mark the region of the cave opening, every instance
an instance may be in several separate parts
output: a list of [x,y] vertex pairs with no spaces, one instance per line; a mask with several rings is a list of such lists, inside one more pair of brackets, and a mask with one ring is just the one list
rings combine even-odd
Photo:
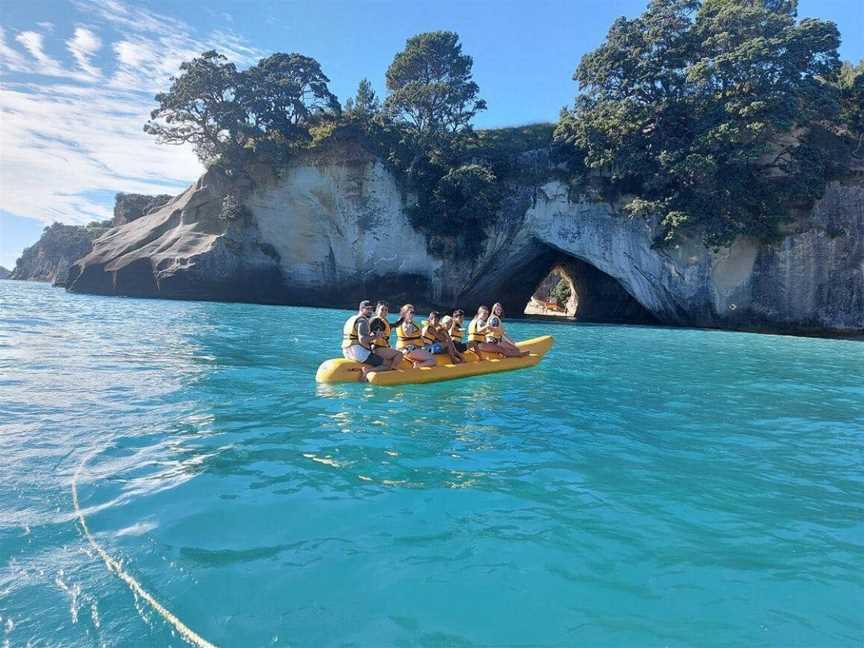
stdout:
[[567,318],[574,318],[578,310],[578,295],[572,279],[561,266],[554,266],[537,287],[522,312],[527,315]]
[[522,313],[528,317],[598,323],[657,324],[657,320],[652,313],[636,300],[619,280],[586,261],[543,245],[537,245],[533,250],[521,257],[520,262],[510,266],[507,279],[497,287],[496,292],[501,295],[506,311]]

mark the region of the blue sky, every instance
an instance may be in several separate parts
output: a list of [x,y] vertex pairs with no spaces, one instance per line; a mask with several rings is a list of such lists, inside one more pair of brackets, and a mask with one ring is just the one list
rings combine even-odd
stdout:
[[[217,48],[243,67],[274,51],[296,51],[318,58],[340,100],[352,94],[361,78],[368,77],[383,95],[385,69],[407,38],[418,32],[445,29],[459,32],[465,52],[474,56],[474,74],[490,109],[476,118],[477,127],[490,127],[556,120],[561,107],[571,102],[577,88],[570,78],[582,54],[599,45],[615,17],[639,15],[646,0],[567,0],[519,2],[505,0],[416,2],[403,1],[171,0],[29,0],[0,2],[0,265],[11,267],[23,248],[36,240],[43,227],[50,222],[80,223],[110,217],[115,192],[177,193],[203,170],[189,148],[159,146],[141,131],[156,92],[164,89],[179,63],[206,49]],[[864,57],[864,3],[859,0],[800,0],[798,14],[836,21],[843,37],[841,57],[856,61]]]

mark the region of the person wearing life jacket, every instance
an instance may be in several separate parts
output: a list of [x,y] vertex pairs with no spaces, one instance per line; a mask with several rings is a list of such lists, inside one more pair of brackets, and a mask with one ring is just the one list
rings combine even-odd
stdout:
[[486,321],[489,315],[489,310],[486,305],[479,306],[476,314],[469,324],[468,329],[468,339],[467,344],[469,349],[476,351],[481,350],[480,346],[485,343],[487,328]]
[[460,309],[456,309],[451,316],[442,318],[442,324],[447,331],[457,351],[464,353],[469,348],[463,340],[465,333],[463,326],[464,322],[464,312]]
[[464,357],[456,349],[447,331],[441,324],[438,311],[432,311],[428,316],[426,325],[422,329],[422,336],[425,344],[424,349],[434,354],[447,353],[452,363],[460,363],[464,361]]
[[362,375],[365,379],[366,374],[370,371],[384,370],[382,357],[372,352],[372,341],[373,337],[369,329],[369,318],[372,312],[372,304],[367,299],[360,303],[357,314],[349,318],[343,326],[342,345],[342,353],[345,358],[361,363]]
[[495,344],[504,349],[503,353],[508,356],[517,357],[528,355],[529,351],[523,351],[517,347],[515,343],[505,334],[503,323],[503,306],[499,303],[495,303],[491,310],[491,314],[487,321],[488,330],[486,336],[486,343]]
[[391,347],[390,343],[391,327],[387,318],[389,314],[389,307],[386,302],[380,301],[376,304],[375,315],[370,320],[369,327],[373,336],[372,343],[372,349],[377,355],[381,356],[391,369],[397,368],[402,359],[402,354]]
[[[511,349],[496,342],[498,332],[501,331],[501,339],[503,339],[503,329],[490,326],[490,311],[484,304],[478,308],[477,314],[474,319],[470,322],[468,330],[468,347],[475,352],[481,351],[491,353],[498,353],[510,357],[522,356],[522,352],[517,348],[515,353]],[[500,316],[497,323],[500,324]]]
[[404,304],[400,310],[400,318],[391,326],[396,332],[397,340],[396,349],[402,353],[406,359],[412,362],[414,368],[429,366],[435,366],[436,362],[433,354],[424,348],[425,343],[422,330],[414,321],[415,308],[410,304]]

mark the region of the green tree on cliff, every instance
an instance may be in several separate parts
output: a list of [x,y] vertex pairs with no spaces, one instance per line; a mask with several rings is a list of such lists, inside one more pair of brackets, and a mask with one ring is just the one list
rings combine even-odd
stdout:
[[328,89],[329,80],[314,59],[298,54],[275,53],[247,70],[240,71],[222,55],[214,51],[208,51],[190,61],[180,64],[180,74],[172,79],[169,91],[155,96],[159,106],[152,111],[144,130],[164,143],[177,144],[191,143],[202,161],[208,164],[218,160],[230,168],[243,160],[248,150],[267,150],[307,141],[310,127],[320,120],[338,115],[340,109],[338,100]]
[[452,32],[439,31],[419,34],[408,39],[405,49],[396,55],[386,74],[386,81],[389,94],[384,105],[395,118],[409,123],[422,142],[454,134],[469,128],[471,120],[477,112],[486,109],[486,102],[478,98],[479,88],[472,78],[473,59],[463,53],[458,35]]
[[849,62],[844,62],[839,75],[838,82],[841,94],[841,121],[842,125],[856,141],[854,155],[864,158],[864,58],[856,66]]
[[159,105],[150,113],[150,119],[144,126],[145,132],[156,136],[161,143],[176,144],[191,143],[202,162],[209,162],[229,151],[234,151],[243,145],[246,116],[237,99],[240,76],[234,64],[215,51],[209,51],[180,65],[180,74],[172,78],[170,89],[164,93],[157,94],[155,98]]
[[671,242],[686,228],[698,228],[708,245],[724,246],[742,234],[768,241],[778,236],[780,225],[789,218],[790,206],[805,206],[820,196],[836,161],[824,146],[827,127],[834,121],[839,107],[837,87],[829,81],[837,77],[839,35],[834,23],[813,19],[797,20],[795,0],[653,0],[641,17],[616,19],[601,47],[583,57],[574,76],[581,88],[573,110],[564,114],[555,134],[558,141],[574,145],[587,168],[601,171],[614,191],[629,197],[627,208],[633,214],[661,214],[664,242]]
[[320,65],[315,59],[296,53],[277,53],[259,61],[256,65],[241,74],[239,100],[248,117],[248,121],[255,135],[277,133],[287,142],[295,142],[309,138],[309,126],[322,118],[338,116],[341,109],[337,98],[329,91],[328,84],[330,80],[322,71]]
[[345,111],[350,117],[370,118],[376,115],[380,112],[380,102],[369,80],[365,78],[360,81],[355,97],[346,99]]

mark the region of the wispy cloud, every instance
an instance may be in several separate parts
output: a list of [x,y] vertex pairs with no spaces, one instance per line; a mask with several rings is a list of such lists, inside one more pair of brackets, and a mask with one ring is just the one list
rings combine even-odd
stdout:
[[43,35],[37,32],[31,31],[22,31],[14,39],[22,44],[31,55],[38,67],[35,72],[46,75],[59,75],[63,73],[62,67],[57,61],[50,57],[44,52],[43,45]]
[[5,32],[2,26],[0,26],[0,69],[12,71],[25,71],[30,70],[23,54],[11,47],[6,43]]
[[162,34],[175,32],[187,33],[190,27],[182,21],[116,0],[73,0],[73,4],[83,12],[102,19],[107,22],[129,32]]
[[[86,15],[86,25],[80,24],[64,36],[62,26],[23,29],[12,36],[0,28],[0,76],[6,76],[0,94],[0,207],[14,214],[51,222],[81,223],[110,216],[111,201],[104,198],[115,192],[175,193],[204,170],[190,148],[159,145],[142,131],[150,110],[154,107],[153,94],[165,89],[181,63],[209,49],[217,49],[243,67],[265,54],[229,32],[215,32],[203,37],[182,21],[114,0],[73,0],[74,6]],[[45,52],[51,38],[64,39],[68,60],[60,62]],[[47,48],[53,54],[63,49]]]
[[101,71],[92,64],[90,59],[102,47],[101,39],[88,29],[80,26],[75,29],[73,38],[67,42],[67,48],[72,54],[80,69],[90,76],[97,77],[101,76]]

